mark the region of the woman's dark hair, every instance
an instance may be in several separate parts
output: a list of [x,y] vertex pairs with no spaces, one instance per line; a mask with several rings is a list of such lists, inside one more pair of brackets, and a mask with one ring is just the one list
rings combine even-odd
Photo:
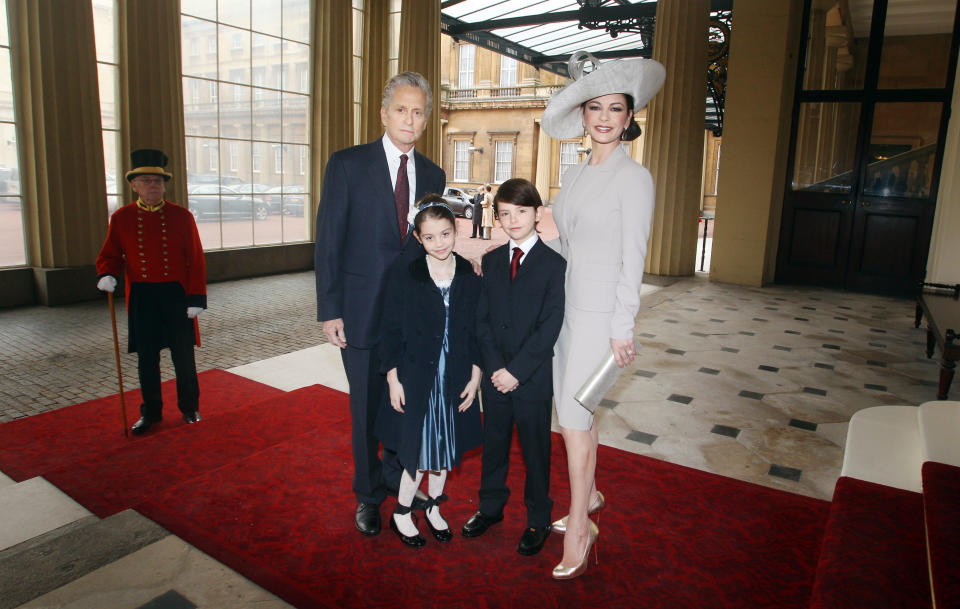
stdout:
[[419,210],[415,216],[414,221],[414,230],[418,235],[423,222],[428,219],[446,219],[455,227],[455,216],[453,212],[440,194],[434,193],[428,193],[416,202],[416,206]]
[[494,210],[496,211],[498,206],[498,202],[502,201],[518,206],[538,208],[542,206],[542,200],[535,186],[528,180],[521,178],[512,178],[502,183],[499,187],[494,199]]
[[[636,121],[636,113],[634,113],[629,124],[620,135],[620,141],[630,141],[634,140],[640,136],[642,131],[639,125]],[[631,95],[624,93],[625,98],[628,111],[634,111],[634,100]],[[587,100],[581,104],[581,109],[585,109],[586,103],[591,100]]]

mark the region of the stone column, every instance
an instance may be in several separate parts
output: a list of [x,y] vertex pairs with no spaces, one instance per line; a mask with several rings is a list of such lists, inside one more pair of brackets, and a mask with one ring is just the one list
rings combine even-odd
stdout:
[[382,103],[382,90],[388,78],[389,42],[389,4],[387,0],[368,0],[365,5],[364,17],[363,68],[361,83],[362,106],[361,113],[361,141],[368,142],[382,136],[384,131],[380,115],[380,110]]
[[439,107],[440,89],[440,3],[435,0],[403,0],[400,33],[399,70],[420,72],[427,80],[433,90],[433,106],[427,124],[426,130],[416,144],[416,149],[439,164],[441,156],[441,136]]
[[960,231],[960,174],[960,121],[956,118],[960,116],[960,65],[958,65],[951,104],[953,120],[949,123],[945,141],[945,148],[940,177],[940,183],[927,265],[926,281],[947,284],[960,284],[960,267],[955,263],[960,257],[960,239],[956,239]]
[[535,178],[535,185],[538,191],[541,195],[544,203],[547,203],[550,197],[550,173],[551,165],[550,161],[552,154],[552,144],[553,140],[542,130],[541,121],[538,117],[535,121],[535,133],[537,137],[536,144],[536,152],[534,172]]
[[[352,45],[344,42],[352,40],[352,22],[351,3],[340,0],[316,0],[313,5],[313,30],[311,50],[313,67],[311,144],[312,154],[312,179],[313,206],[319,199],[325,166],[332,152],[353,145],[352,68]],[[312,207],[307,213],[311,217],[315,217],[316,208]]]
[[653,57],[666,66],[667,74],[664,88],[650,103],[647,114],[648,127],[643,157],[652,174],[656,190],[656,206],[646,262],[646,272],[661,275],[692,275],[695,270],[698,218],[700,202],[706,90],[705,86],[709,5],[708,0],[660,0],[657,4],[656,24]]
[[803,0],[774,3],[763,0],[737,0],[738,17],[736,31],[731,42],[723,140],[720,158],[717,206],[710,274],[712,280],[760,287],[774,278],[781,215],[789,150],[790,126],[796,74]]
[[[181,21],[179,0],[128,0],[119,4],[119,42],[121,102],[122,146],[118,152],[119,168],[124,174],[129,168],[129,151],[141,148],[154,148],[163,150],[169,157],[168,170],[175,176],[168,182],[165,197],[182,205],[187,205],[187,178],[181,68]],[[132,200],[133,192],[127,189],[126,200]]]
[[7,0],[16,112],[18,117],[21,153],[21,180],[28,264],[34,267],[35,285],[41,304],[56,304],[95,295],[96,274],[92,266],[106,234],[107,215],[98,82],[94,41],[92,8],[89,0]]

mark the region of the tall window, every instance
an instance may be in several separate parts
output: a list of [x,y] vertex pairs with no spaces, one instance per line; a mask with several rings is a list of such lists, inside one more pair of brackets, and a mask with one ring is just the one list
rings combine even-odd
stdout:
[[575,165],[579,162],[579,155],[578,148],[581,142],[561,142],[560,153],[560,163],[558,181],[561,186],[563,183],[563,177],[567,169]]
[[8,31],[6,12],[6,3],[0,3],[0,267],[25,265],[26,261],[18,156],[17,137],[14,110]]
[[98,73],[103,149],[108,213],[115,211],[121,204],[121,182],[126,160],[125,155],[119,154],[120,142],[119,122],[117,118],[119,70],[117,55],[116,0],[92,0],[96,54]]
[[454,181],[470,181],[470,142],[466,140],[456,140],[454,143]]
[[[309,69],[310,0],[235,0],[215,2],[183,2],[181,20],[187,164],[188,205],[198,221],[198,227],[205,250],[307,240],[308,229],[304,213],[305,203],[310,197],[308,172],[299,169],[309,167],[309,82],[300,75]],[[198,100],[189,94],[195,83],[211,93]],[[209,51],[200,57],[186,52],[195,42]],[[261,151],[274,150],[274,154],[261,161]]]
[[401,12],[401,6],[402,0],[390,0],[388,33],[389,37],[388,78],[399,73],[399,47]]
[[462,89],[470,89],[474,87],[474,75],[475,53],[476,47],[468,44],[460,45],[459,52],[459,62],[458,87]]
[[519,95],[519,90],[517,87],[517,70],[518,66],[517,61],[513,58],[501,54],[500,71],[500,95],[505,96],[514,96]]
[[363,20],[364,0],[353,0],[352,8],[353,20],[353,34],[352,38],[353,54],[352,60],[353,71],[352,75],[353,83],[353,93],[352,97],[354,126],[354,144],[361,143],[362,78],[363,68],[363,30],[364,24]]
[[497,141],[495,149],[495,173],[494,180],[499,183],[508,180],[512,175],[513,149],[513,141]]

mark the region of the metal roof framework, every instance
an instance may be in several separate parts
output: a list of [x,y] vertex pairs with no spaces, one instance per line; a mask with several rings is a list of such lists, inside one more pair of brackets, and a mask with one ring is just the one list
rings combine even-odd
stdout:
[[[441,31],[459,41],[468,42],[563,76],[567,76],[567,61],[576,50],[587,50],[599,59],[650,57],[652,53],[657,0],[442,0],[441,5]],[[715,66],[715,60],[706,71],[707,104],[706,126],[717,134],[721,133],[725,84],[726,52],[730,28],[733,0],[711,0],[711,61],[716,54],[722,66]]]

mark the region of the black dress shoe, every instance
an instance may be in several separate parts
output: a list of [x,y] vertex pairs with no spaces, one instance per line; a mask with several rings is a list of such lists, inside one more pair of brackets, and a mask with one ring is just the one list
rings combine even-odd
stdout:
[[360,502],[357,506],[355,518],[356,528],[363,534],[369,536],[374,536],[379,534],[381,529],[381,522],[378,504],[369,504]]
[[202,419],[197,411],[192,411],[194,412],[184,413],[183,416],[184,421],[188,424],[199,422]]
[[502,513],[494,517],[486,515],[478,511],[465,523],[462,529],[462,536],[470,538],[480,536],[492,525],[502,521],[503,517]]
[[152,420],[145,417],[141,417],[131,428],[131,433],[135,435],[141,435],[147,432],[152,426],[161,420]]
[[537,554],[542,548],[551,531],[551,525],[543,527],[529,527],[525,529],[521,537],[518,547],[518,553],[522,555],[529,556]]
[[[423,547],[426,543],[425,539],[419,533],[414,536],[406,536],[400,531],[393,516],[390,516],[390,527],[405,545],[418,548]],[[410,513],[410,508],[407,508],[406,513]],[[396,511],[393,513],[397,514],[401,512]]]

